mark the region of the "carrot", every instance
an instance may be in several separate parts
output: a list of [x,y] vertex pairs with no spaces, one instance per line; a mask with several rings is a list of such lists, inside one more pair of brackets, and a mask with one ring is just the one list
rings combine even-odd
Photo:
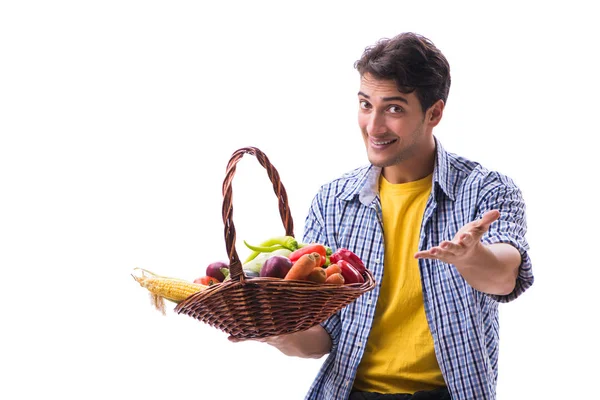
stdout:
[[317,283],[325,283],[327,277],[326,274],[325,269],[324,269],[320,267],[317,267],[312,270],[310,274],[308,275],[307,280]]
[[325,283],[331,284],[342,285],[346,282],[341,274],[342,273],[333,273],[326,279]]
[[284,278],[284,280],[305,280],[314,268],[318,267],[321,261],[319,253],[314,252],[310,254],[305,254],[300,257],[293,265],[288,272]]
[[341,268],[337,263],[336,265],[335,263],[330,265],[325,269],[326,275],[326,277],[329,278],[332,274],[336,273],[340,273],[341,275]]

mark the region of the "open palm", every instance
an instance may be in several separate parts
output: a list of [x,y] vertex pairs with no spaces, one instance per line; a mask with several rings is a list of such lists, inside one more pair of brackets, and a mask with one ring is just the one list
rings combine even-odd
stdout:
[[416,252],[415,258],[437,259],[450,264],[458,265],[469,264],[469,259],[473,258],[478,252],[482,246],[481,239],[485,233],[489,230],[490,225],[499,218],[500,214],[498,210],[492,210],[485,213],[482,218],[471,222],[465,225],[457,232],[452,241],[443,241],[438,245],[427,250]]

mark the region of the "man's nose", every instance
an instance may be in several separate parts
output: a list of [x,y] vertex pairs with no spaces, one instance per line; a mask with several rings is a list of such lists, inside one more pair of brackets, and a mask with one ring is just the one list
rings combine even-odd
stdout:
[[372,112],[369,119],[367,126],[367,133],[370,135],[374,135],[384,133],[387,129],[385,125],[385,121],[384,116],[380,113]]

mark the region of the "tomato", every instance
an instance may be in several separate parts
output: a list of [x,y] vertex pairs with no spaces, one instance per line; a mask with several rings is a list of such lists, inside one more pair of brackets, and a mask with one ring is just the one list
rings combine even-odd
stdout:
[[204,276],[194,280],[194,283],[201,284],[206,286],[210,286],[216,284],[221,282],[217,279],[213,277],[209,276]]

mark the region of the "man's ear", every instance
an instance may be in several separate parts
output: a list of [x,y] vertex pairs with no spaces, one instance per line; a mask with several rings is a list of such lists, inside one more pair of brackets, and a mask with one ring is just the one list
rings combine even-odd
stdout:
[[441,120],[443,113],[445,105],[443,100],[440,99],[434,103],[427,111],[426,116],[426,123],[432,127],[436,126]]

